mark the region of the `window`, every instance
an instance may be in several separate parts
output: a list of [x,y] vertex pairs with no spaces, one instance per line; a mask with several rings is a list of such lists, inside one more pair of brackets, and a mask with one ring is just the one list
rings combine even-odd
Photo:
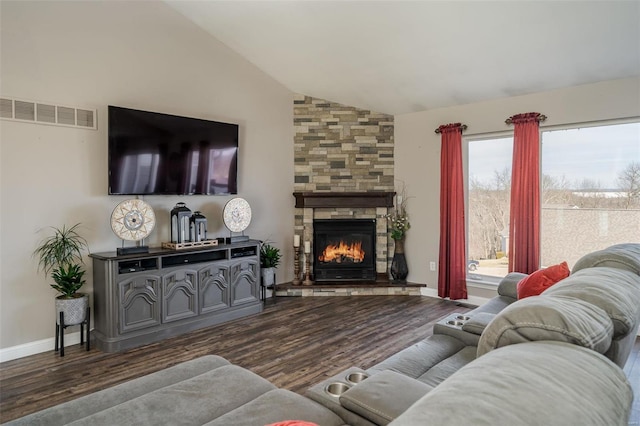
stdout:
[[504,277],[508,272],[508,260],[506,256],[508,245],[510,192],[513,137],[477,140],[470,140],[468,146],[468,194],[467,235],[468,273],[471,279],[485,279],[489,277]]
[[541,187],[541,262],[544,267],[567,260],[570,267],[585,253],[623,242],[640,242],[640,122],[599,126],[542,131],[541,172],[543,181]]
[[[541,132],[541,264],[545,266],[567,261],[570,268],[586,253],[624,242],[640,242],[640,122],[617,124],[606,124],[589,127],[556,129]],[[467,224],[468,279],[495,282],[508,273],[508,236],[512,151],[512,136],[489,139],[468,139]]]

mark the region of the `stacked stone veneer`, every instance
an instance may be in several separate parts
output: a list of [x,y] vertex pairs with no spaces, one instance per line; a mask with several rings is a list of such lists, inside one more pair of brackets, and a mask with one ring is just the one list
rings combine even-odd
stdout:
[[[394,191],[394,116],[374,112],[302,95],[294,97],[294,172],[294,192],[347,192]],[[295,214],[295,232],[303,236],[304,241],[313,241],[313,219],[349,219],[354,218],[377,219],[376,260],[377,273],[387,273],[392,241],[388,236],[386,218],[387,208],[297,208]]]

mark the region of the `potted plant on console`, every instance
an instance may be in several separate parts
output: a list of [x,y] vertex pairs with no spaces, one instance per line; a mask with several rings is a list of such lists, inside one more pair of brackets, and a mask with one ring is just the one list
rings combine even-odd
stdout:
[[56,313],[56,320],[59,324],[60,312],[64,312],[64,326],[80,324],[84,322],[88,304],[88,294],[77,293],[85,283],[82,254],[83,250],[88,249],[88,245],[85,239],[77,233],[77,229],[81,224],[77,224],[70,227],[53,228],[54,234],[44,239],[32,254],[39,259],[38,271],[42,271],[46,274],[50,274],[54,282],[50,286],[60,293],[55,299]]
[[280,250],[272,245],[268,242],[263,242],[260,247],[260,260],[262,279],[262,284],[264,287],[275,286],[275,270],[280,262],[281,258],[281,254]]

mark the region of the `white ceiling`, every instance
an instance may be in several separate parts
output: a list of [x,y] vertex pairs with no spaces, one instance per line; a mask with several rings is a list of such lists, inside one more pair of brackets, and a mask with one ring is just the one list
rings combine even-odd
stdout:
[[520,1],[209,1],[165,0],[168,4],[292,91],[345,104],[391,114],[399,114],[537,92],[558,88],[640,75],[640,1]]

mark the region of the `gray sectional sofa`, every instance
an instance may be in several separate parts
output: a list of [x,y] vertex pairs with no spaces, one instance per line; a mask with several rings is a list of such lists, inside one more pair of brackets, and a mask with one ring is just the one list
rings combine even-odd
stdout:
[[517,300],[515,287],[522,275],[510,273],[500,285],[496,298],[471,312],[442,319],[434,329],[434,334],[367,370],[353,367],[310,388],[304,396],[277,388],[264,379],[217,356],[206,356],[19,419],[9,424],[48,425],[76,424],[107,425],[153,425],[263,425],[294,418],[322,425],[480,425],[627,425],[633,397],[632,389],[622,370],[636,337],[640,320],[640,244],[625,244],[588,254],[577,262],[570,275],[538,296]]

